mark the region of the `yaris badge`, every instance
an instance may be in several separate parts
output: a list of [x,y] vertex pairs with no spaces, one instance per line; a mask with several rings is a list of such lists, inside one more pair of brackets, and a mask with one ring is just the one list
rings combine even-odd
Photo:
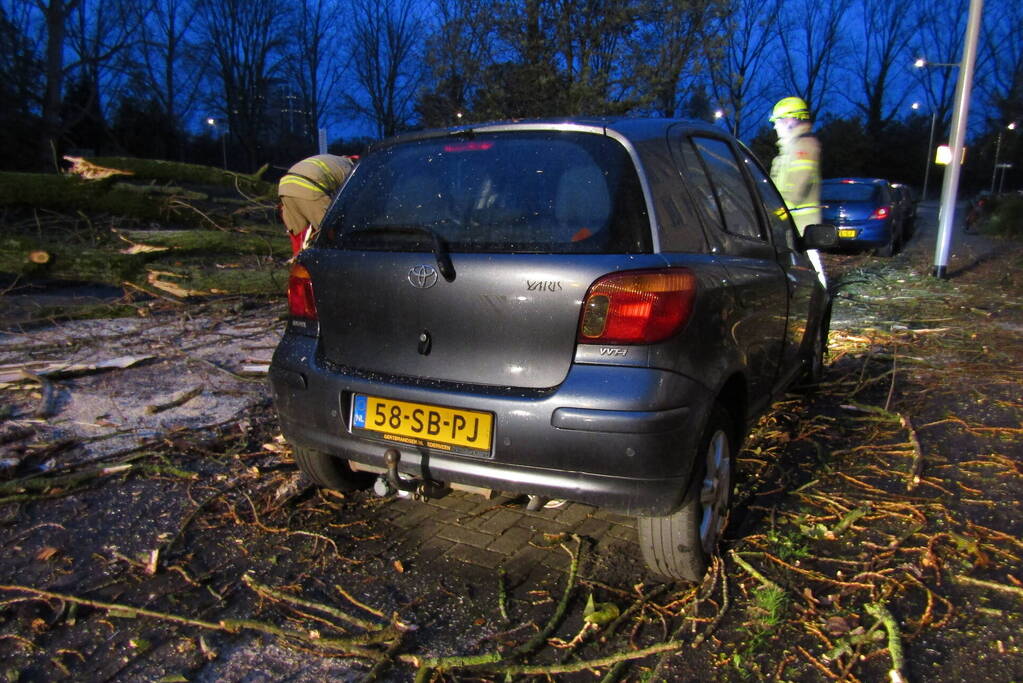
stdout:
[[438,273],[434,267],[427,265],[418,265],[410,268],[408,275],[408,280],[413,287],[424,289],[430,288],[436,284],[438,279]]

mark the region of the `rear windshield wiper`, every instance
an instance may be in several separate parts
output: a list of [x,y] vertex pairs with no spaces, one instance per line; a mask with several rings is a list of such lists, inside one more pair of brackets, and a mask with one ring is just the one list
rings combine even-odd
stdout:
[[416,235],[430,237],[433,253],[437,262],[439,272],[446,281],[450,282],[454,280],[456,275],[446,242],[437,231],[420,225],[374,225],[367,228],[345,233],[342,237],[342,241],[364,239],[368,240],[383,234],[406,235]]

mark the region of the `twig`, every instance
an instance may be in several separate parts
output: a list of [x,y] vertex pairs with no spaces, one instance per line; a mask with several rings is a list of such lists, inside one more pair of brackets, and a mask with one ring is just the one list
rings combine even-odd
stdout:
[[105,610],[112,615],[124,618],[144,617],[203,629],[236,633],[242,630],[253,630],[266,634],[302,642],[313,647],[379,662],[385,655],[376,651],[367,649],[361,645],[387,641],[380,635],[388,635],[385,630],[374,634],[345,638],[322,638],[320,634],[291,630],[252,620],[236,619],[227,619],[216,622],[211,622],[119,603],[110,603],[18,585],[0,585],[0,591],[25,593],[35,599],[56,600]]
[[222,227],[205,213],[194,206],[178,198],[175,197],[168,200],[166,205],[170,208],[176,207],[180,207],[192,210],[210,223],[216,230],[227,231],[227,228]]
[[623,662],[633,661],[655,654],[677,650],[685,645],[682,641],[670,640],[638,650],[618,653],[596,659],[571,662],[546,666],[542,665],[515,665],[504,667],[494,672],[510,675],[536,675],[574,673],[611,666]]
[[977,579],[971,577],[959,575],[953,575],[953,581],[959,584],[989,589],[1015,596],[1019,598],[1023,599],[1023,588]]
[[271,588],[259,583],[249,574],[245,574],[242,578],[243,583],[260,595],[301,607],[316,610],[367,631],[379,631],[390,627],[373,622],[367,621],[331,606],[306,600]]
[[785,594],[786,592],[780,585],[763,576],[760,572],[747,563],[738,552],[732,550],[729,554],[735,562],[755,579],[764,587],[774,589]]
[[617,618],[609,624],[601,635],[599,641],[606,642],[622,623],[651,600],[659,596],[670,588],[670,584],[662,584],[652,589],[647,595],[642,595],[628,608]]
[[335,585],[334,588],[344,597],[350,602],[361,609],[383,619],[385,615],[381,611],[371,607],[361,602],[352,596],[339,585]]
[[498,587],[499,591],[498,600],[498,605],[499,613],[503,622],[507,624],[510,620],[507,611],[507,596],[506,573],[505,569],[502,566],[498,571]]
[[33,417],[42,418],[48,418],[54,414],[56,407],[55,402],[57,396],[54,384],[44,377],[22,368],[21,373],[26,377],[39,383],[41,387],[41,398],[39,404],[33,413]]
[[892,666],[889,672],[890,683],[904,683],[905,679],[902,674],[905,663],[902,647],[900,630],[896,620],[889,610],[881,603],[867,603],[865,607],[866,611],[880,621],[884,626],[887,633],[887,645],[892,662]]
[[151,415],[180,406],[202,394],[205,388],[203,384],[188,390],[181,392],[174,396],[166,402],[148,405],[145,409],[146,415]]
[[921,478],[921,474],[924,462],[924,457],[922,447],[916,430],[913,425],[911,420],[908,415],[900,414],[901,424],[908,434],[909,442],[913,450],[913,456],[908,477],[907,486],[907,491],[912,491],[919,485]]
[[162,299],[179,306],[186,303],[180,299],[161,292],[155,288],[151,289],[129,281],[123,281],[121,286],[131,288],[139,291],[147,295]]
[[16,494],[28,491],[44,491],[54,488],[68,489],[76,487],[90,480],[124,472],[132,468],[132,464],[122,463],[108,467],[91,468],[77,473],[50,477],[26,478],[0,483],[0,494]]
[[719,625],[728,609],[730,603],[728,587],[728,580],[723,561],[717,556],[715,556],[715,562],[720,573],[722,584],[722,601],[721,606],[718,612],[707,628],[695,638],[691,646],[694,649],[698,647],[709,637],[714,633]]
[[256,378],[244,376],[222,367],[211,361],[185,353],[181,353],[187,360],[208,365],[212,368],[230,376],[239,381],[250,383],[265,383],[265,377],[259,377]]
[[891,381],[885,405],[885,411],[889,411],[890,409],[895,389],[897,373],[897,354],[893,354],[892,360]]

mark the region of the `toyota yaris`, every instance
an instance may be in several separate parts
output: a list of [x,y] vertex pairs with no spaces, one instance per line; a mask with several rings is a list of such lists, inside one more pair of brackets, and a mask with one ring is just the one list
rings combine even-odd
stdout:
[[688,121],[622,119],[513,122],[417,133],[379,143],[361,162],[327,213],[319,236],[298,257],[289,281],[290,322],[274,356],[269,376],[282,429],[301,467],[320,485],[350,490],[375,477],[381,491],[400,489],[422,497],[444,495],[451,487],[522,494],[535,504],[558,497],[637,516],[640,542],[647,564],[665,577],[699,580],[725,526],[734,479],[733,460],[751,421],[798,378],[820,374],[826,342],[829,300],[804,251],[834,245],[834,227],[812,225],[801,239],[767,173],[744,146],[715,128]]

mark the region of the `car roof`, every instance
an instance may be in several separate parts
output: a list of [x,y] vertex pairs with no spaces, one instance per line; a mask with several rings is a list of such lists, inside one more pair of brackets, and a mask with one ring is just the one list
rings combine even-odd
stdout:
[[669,129],[678,126],[697,132],[730,138],[719,128],[705,122],[687,119],[621,117],[566,117],[485,122],[410,132],[383,140],[371,146],[373,150],[417,140],[470,135],[481,133],[524,131],[576,131],[609,134],[619,136],[635,144],[651,140],[663,140]]
[[850,184],[876,184],[881,185],[890,184],[887,180],[879,178],[868,178],[846,177],[844,178],[831,178],[822,180],[822,183],[839,184],[837,183]]

